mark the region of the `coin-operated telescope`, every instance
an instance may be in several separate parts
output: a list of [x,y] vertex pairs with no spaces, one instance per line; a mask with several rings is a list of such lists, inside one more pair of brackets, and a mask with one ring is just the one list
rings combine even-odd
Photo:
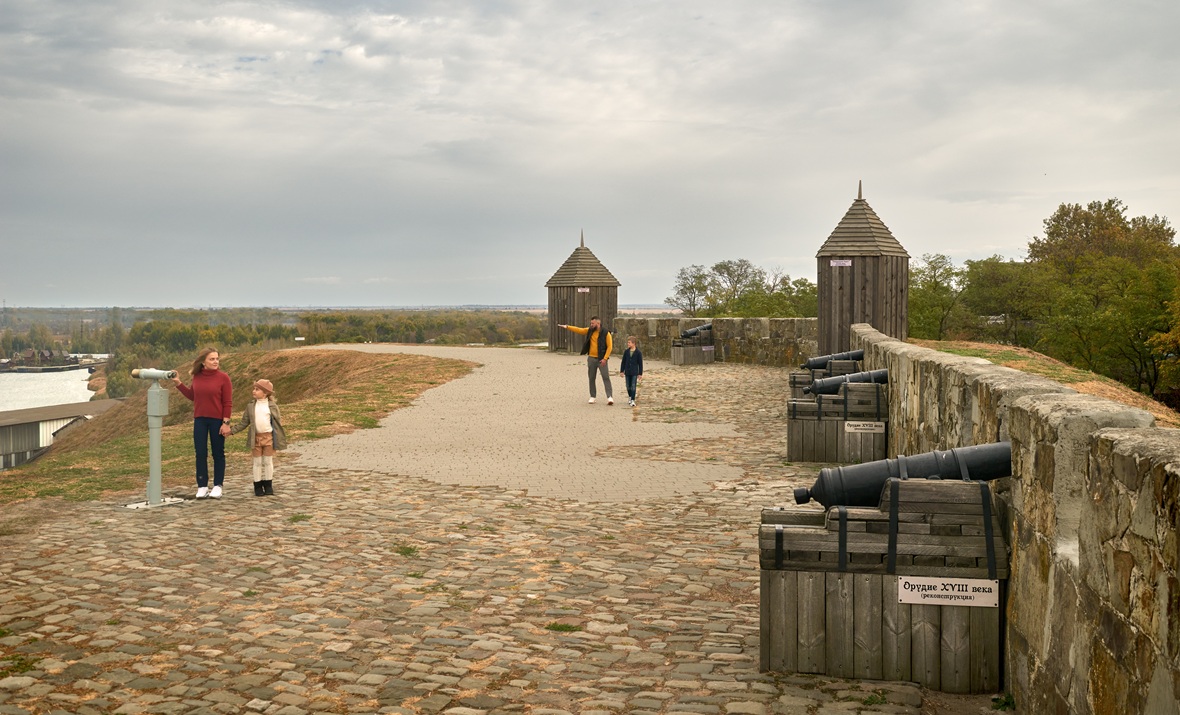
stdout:
[[160,387],[158,381],[176,378],[176,371],[145,368],[131,370],[132,378],[154,381],[147,391],[147,414],[149,430],[149,478],[147,484],[147,501],[126,505],[130,508],[145,508],[184,502],[183,499],[172,497],[162,498],[162,433],[163,421],[169,412],[169,398],[168,391]]

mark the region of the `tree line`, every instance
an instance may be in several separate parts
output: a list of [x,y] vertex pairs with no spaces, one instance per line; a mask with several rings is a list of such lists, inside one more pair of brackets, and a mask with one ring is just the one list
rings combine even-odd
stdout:
[[945,254],[926,254],[910,268],[909,336],[935,340],[971,340],[1014,345],[1033,349],[1062,361],[1114,379],[1173,406],[1180,404],[1180,370],[1176,361],[1180,351],[1180,251],[1175,242],[1175,230],[1163,216],[1129,216],[1127,207],[1117,198],[1086,204],[1063,204],[1043,222],[1043,234],[1030,239],[1025,260],[1006,259],[998,255],[957,265]]
[[789,275],[777,269],[765,270],[744,259],[721,261],[708,268],[702,265],[692,265],[678,270],[671,296],[665,298],[665,303],[680,310],[687,317],[815,317],[817,313],[817,286],[806,278],[791,279]]

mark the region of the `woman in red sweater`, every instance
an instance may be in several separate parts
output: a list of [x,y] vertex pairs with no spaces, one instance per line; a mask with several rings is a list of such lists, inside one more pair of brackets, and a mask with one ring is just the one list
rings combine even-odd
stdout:
[[[194,425],[193,432],[196,462],[197,500],[208,497],[221,498],[226,465],[225,452],[225,437],[229,434],[232,409],[232,386],[229,376],[219,369],[220,360],[218,350],[209,346],[201,351],[190,369],[192,387],[186,387],[178,376],[172,380],[180,392],[194,403]],[[211,445],[214,468],[214,477],[212,491],[208,487],[207,445]]]

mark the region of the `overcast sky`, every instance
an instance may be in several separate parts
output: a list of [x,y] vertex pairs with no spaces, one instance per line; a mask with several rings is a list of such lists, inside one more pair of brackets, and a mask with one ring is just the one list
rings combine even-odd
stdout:
[[941,251],[958,261],[998,254],[1018,259],[1058,204],[1122,198],[1133,215],[1161,215],[1180,222],[1180,2],[903,2],[899,1],[447,2],[87,0],[1,0],[0,28],[0,297],[10,306],[141,306],[545,304],[545,283],[578,245],[579,236],[620,281],[622,304],[661,303],[680,267],[740,258],[815,281],[815,253],[849,207],[863,178],[865,198],[912,256]]

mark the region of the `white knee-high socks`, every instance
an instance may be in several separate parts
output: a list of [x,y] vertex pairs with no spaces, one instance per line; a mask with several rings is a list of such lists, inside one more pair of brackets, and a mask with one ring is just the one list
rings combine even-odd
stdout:
[[274,467],[273,456],[261,456],[257,457],[253,457],[252,466],[253,482],[267,481],[271,481],[273,478]]

